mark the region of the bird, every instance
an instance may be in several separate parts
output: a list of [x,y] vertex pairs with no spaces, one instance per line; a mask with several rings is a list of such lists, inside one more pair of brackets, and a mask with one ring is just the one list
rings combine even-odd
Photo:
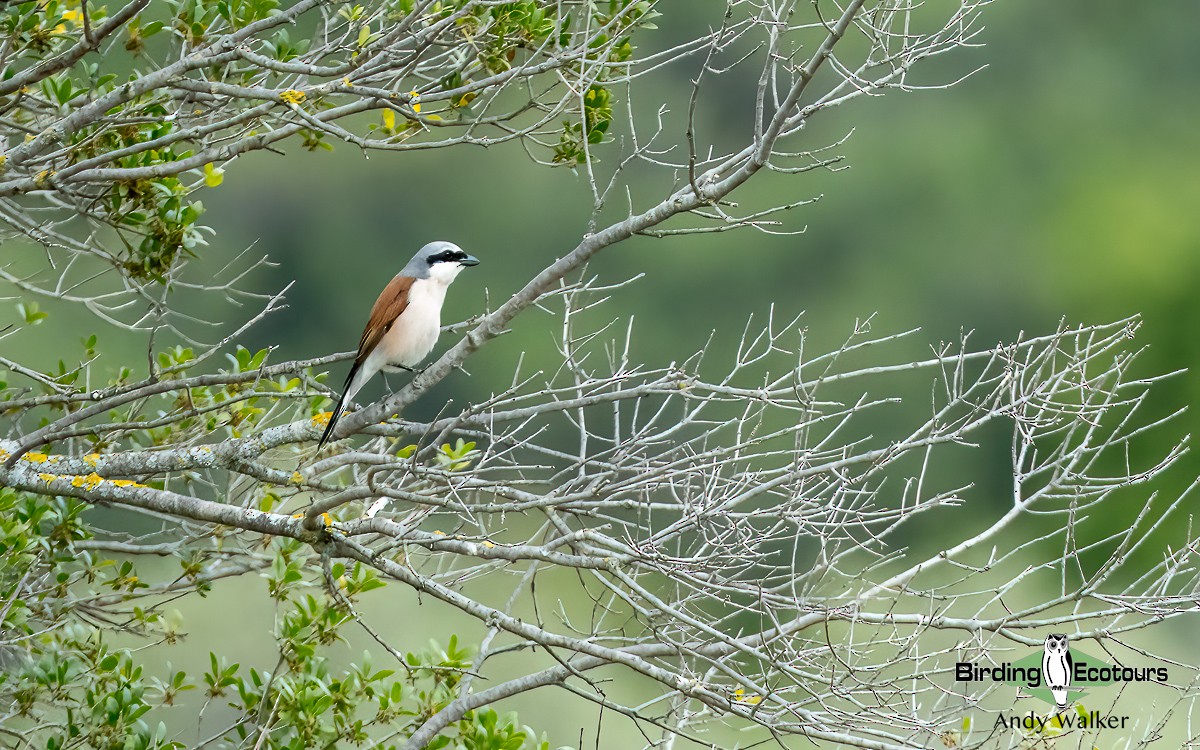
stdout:
[[441,310],[448,287],[464,268],[478,265],[479,261],[451,242],[435,241],[423,246],[403,268],[385,287],[375,302],[361,337],[356,356],[349,370],[341,396],[332,412],[318,444],[318,450],[328,441],[345,407],[366,383],[380,370],[415,372],[413,368],[427,356],[435,345],[440,332]]
[[1067,697],[1073,669],[1073,663],[1068,647],[1068,637],[1064,634],[1052,634],[1047,637],[1045,644],[1042,665],[1043,683],[1049,688],[1055,700],[1057,710],[1061,712],[1067,708]]

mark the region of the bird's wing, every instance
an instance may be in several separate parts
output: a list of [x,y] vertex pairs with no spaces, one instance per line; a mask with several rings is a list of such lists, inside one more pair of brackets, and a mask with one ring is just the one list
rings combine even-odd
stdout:
[[331,436],[346,403],[352,398],[357,390],[375,372],[366,372],[363,379],[356,384],[355,379],[371,353],[408,305],[409,291],[416,279],[408,276],[396,276],[387,285],[374,303],[367,323],[363,332],[355,359],[348,373],[343,391],[331,414],[328,422],[318,444],[319,448],[325,444]]
[[363,331],[352,372],[359,368],[408,305],[410,290],[416,279],[409,276],[395,276],[380,294],[373,306],[367,323]]

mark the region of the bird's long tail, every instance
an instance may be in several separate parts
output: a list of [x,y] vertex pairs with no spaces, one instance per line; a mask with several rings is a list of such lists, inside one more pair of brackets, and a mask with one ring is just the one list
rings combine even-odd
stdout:
[[357,362],[349,372],[341,395],[332,411],[325,429],[318,443],[318,449],[322,448],[332,435],[333,431],[346,406],[362,386],[362,379],[356,378],[361,372],[361,368]]

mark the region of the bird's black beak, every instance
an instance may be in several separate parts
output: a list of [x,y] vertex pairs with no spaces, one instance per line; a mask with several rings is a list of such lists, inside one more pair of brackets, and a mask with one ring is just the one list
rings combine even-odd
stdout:
[[479,265],[480,261],[473,256],[467,255],[466,257],[458,261],[462,266],[467,267]]

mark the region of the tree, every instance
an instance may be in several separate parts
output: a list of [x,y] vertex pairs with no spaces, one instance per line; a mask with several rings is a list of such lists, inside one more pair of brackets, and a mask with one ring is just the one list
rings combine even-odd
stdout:
[[[43,267],[0,270],[23,293],[26,324],[38,323],[37,295],[78,304],[109,323],[144,333],[153,356],[146,378],[134,363],[109,377],[87,362],[48,373],[2,358],[15,382],[2,386],[8,439],[1,443],[3,734],[13,746],[198,747],[211,740],[173,723],[169,708],[191,688],[234,711],[210,742],[262,748],[370,743],[408,747],[518,748],[535,739],[493,707],[514,696],[554,686],[635,722],[650,744],[732,744],[722,726],[877,749],[973,742],[962,717],[982,697],[950,679],[955,659],[1001,647],[1038,646],[1050,625],[1110,648],[1126,633],[1190,610],[1197,592],[1194,538],[1144,569],[1136,553],[1189,499],[1150,497],[1136,524],[1114,538],[1083,539],[1082,520],[1119,502],[1178,461],[1183,445],[1140,464],[1128,456],[1139,435],[1162,424],[1135,420],[1153,381],[1130,376],[1133,321],[1075,328],[978,349],[961,340],[920,361],[851,362],[896,340],[859,325],[841,348],[811,356],[795,320],[748,324],[735,361],[722,366],[702,352],[680,364],[632,363],[622,334],[588,316],[613,285],[588,274],[588,260],[638,234],[663,237],[744,229],[778,231],[779,214],[804,202],[735,206],[730,196],[765,170],[790,175],[837,167],[830,144],[806,144],[803,128],[822,112],[863,96],[922,87],[909,76],[917,62],[973,43],[983,2],[728,3],[709,31],[658,51],[637,49],[657,14],[653,2],[380,2],[356,4],[136,0],[116,10],[53,0],[4,7],[2,221],[45,249]],[[318,370],[349,355],[270,364],[268,352],[234,348],[246,329],[279,307],[282,291],[212,345],[195,342],[171,295],[190,288],[241,296],[245,270],[206,267],[199,195],[246,153],[286,145],[401,150],[493,145],[518,141],[539,161],[580,171],[594,196],[590,232],[495,309],[449,328],[461,339],[399,391],[344,418],[333,445],[315,453],[331,393]],[[147,675],[135,652],[113,646],[112,629],[172,642],[181,632],[163,602],[258,572],[281,609],[278,659],[244,667],[214,655],[208,673]],[[516,371],[509,389],[426,424],[404,419],[405,409],[533,306],[557,309],[561,358],[550,374]],[[934,469],[999,426],[1011,434],[1012,510],[923,550],[895,547],[910,526],[967,501],[968,486],[941,486]],[[455,640],[418,654],[359,612],[361,600],[406,588],[474,620],[485,633],[474,650]],[[724,77],[749,81],[754,94],[742,141],[728,150],[700,141],[693,113]],[[689,110],[678,117],[626,108],[641,79],[670,64],[694,67]],[[871,418],[899,399],[931,399],[929,419],[874,433]],[[365,631],[380,650],[340,669],[327,652],[350,628]],[[104,529],[90,508],[133,510],[159,527],[143,537]],[[149,583],[138,574],[141,554],[177,558],[179,575]],[[1061,579],[1059,597],[1032,600],[1020,586],[1044,575]],[[636,189],[649,173],[672,180],[667,197],[649,201]],[[653,692],[643,703],[596,676],[614,674]],[[610,221],[615,201],[629,200],[628,213]]]

